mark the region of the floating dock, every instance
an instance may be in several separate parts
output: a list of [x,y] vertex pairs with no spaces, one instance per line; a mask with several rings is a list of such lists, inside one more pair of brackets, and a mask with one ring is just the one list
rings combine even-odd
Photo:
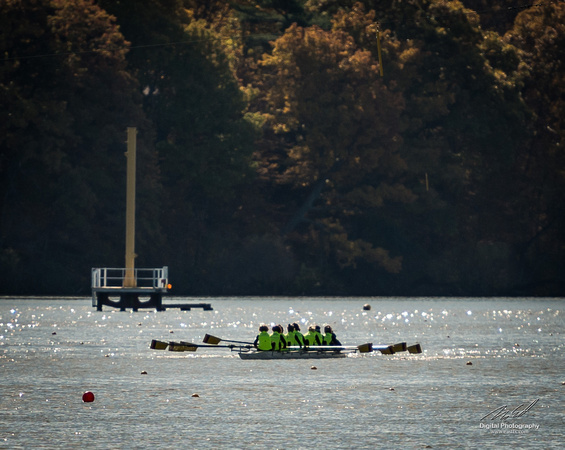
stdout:
[[92,306],[101,312],[104,305],[122,310],[131,309],[135,311],[142,309],[155,309],[160,312],[170,308],[178,308],[185,311],[195,308],[201,308],[208,311],[213,309],[209,303],[179,303],[163,304],[163,297],[169,295],[170,285],[168,281],[168,267],[146,269],[142,268],[135,269],[123,268],[92,268]]

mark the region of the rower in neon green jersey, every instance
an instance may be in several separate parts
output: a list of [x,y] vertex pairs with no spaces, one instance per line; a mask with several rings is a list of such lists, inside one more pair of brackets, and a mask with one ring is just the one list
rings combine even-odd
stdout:
[[321,327],[318,325],[316,325],[315,328],[315,332],[317,336],[320,343],[319,345],[324,345],[324,337],[321,332]]
[[273,350],[278,351],[282,350],[286,348],[286,342],[284,337],[282,334],[283,330],[282,326],[278,325],[272,327],[271,341],[273,345]]
[[307,342],[309,346],[317,346],[321,345],[322,342],[319,336],[319,333],[316,333],[316,331],[315,326],[310,326],[306,335],[305,336],[304,334],[305,342]]
[[299,324],[295,322],[295,323],[292,324],[294,329],[294,336],[296,343],[296,345],[300,346],[301,348],[307,345],[307,342],[304,336],[301,332],[300,329]]
[[297,344],[295,337],[294,325],[292,324],[288,324],[287,327],[287,332],[284,336],[286,341],[287,346],[296,346]]
[[274,349],[270,334],[268,333],[269,329],[267,325],[261,325],[259,328],[259,333],[256,338],[253,344],[258,350],[263,351],[269,351]]
[[323,343],[327,346],[338,346],[342,345],[340,341],[337,338],[330,325],[326,325],[324,329],[325,334]]

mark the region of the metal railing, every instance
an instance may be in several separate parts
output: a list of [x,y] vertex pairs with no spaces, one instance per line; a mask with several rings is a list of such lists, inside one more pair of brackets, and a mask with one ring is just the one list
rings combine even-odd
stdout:
[[[168,287],[168,266],[160,268],[139,268],[134,270],[135,287],[141,289],[166,290]],[[132,269],[120,268],[92,268],[92,289],[120,288],[124,287],[124,280],[126,277],[126,270],[130,271]]]

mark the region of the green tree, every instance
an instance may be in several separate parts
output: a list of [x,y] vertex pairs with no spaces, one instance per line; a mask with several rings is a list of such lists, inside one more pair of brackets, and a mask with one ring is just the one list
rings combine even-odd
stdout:
[[[140,83],[144,110],[155,131],[155,147],[158,153],[160,178],[164,192],[161,204],[164,231],[170,246],[166,253],[176,287],[181,290],[207,283],[198,281],[199,273],[210,273],[209,265],[214,260],[213,241],[233,232],[237,225],[232,218],[239,205],[234,202],[243,186],[250,182],[253,175],[251,157],[255,135],[255,126],[246,113],[247,104],[245,94],[240,88],[235,73],[238,62],[239,43],[236,36],[228,36],[227,30],[237,28],[230,16],[230,11],[214,3],[146,0],[147,1],[102,2],[107,10],[115,14],[126,38],[132,42],[129,62]],[[216,10],[219,14],[213,22],[208,21]],[[183,275],[175,276],[175,270],[183,271]]]
[[533,285],[541,295],[561,295],[564,289],[562,278],[565,249],[565,219],[562,194],[565,190],[565,156],[562,149],[565,144],[565,132],[563,112],[565,108],[565,80],[564,76],[565,44],[565,4],[558,2],[535,5],[519,14],[512,29],[505,36],[505,40],[521,50],[521,74],[523,85],[523,96],[532,113],[532,119],[529,123],[532,137],[524,147],[517,162],[515,182],[520,190],[516,198],[516,227],[522,230],[519,243],[524,285]]
[[0,46],[3,58],[0,70],[0,176],[3,180],[0,195],[0,270],[4,292],[35,293],[88,292],[90,269],[95,264],[117,264],[116,235],[123,236],[120,196],[110,204],[106,201],[122,191],[125,129],[131,119],[141,116],[135,82],[126,70],[125,56],[127,44],[110,16],[89,1],[29,0],[8,0],[0,3]]
[[280,225],[280,230],[297,244],[307,244],[301,258],[309,264],[319,264],[320,258],[337,267],[353,267],[359,260],[370,261],[388,271],[400,271],[401,259],[390,257],[386,250],[376,247],[356,234],[352,225],[363,208],[394,198],[399,201],[410,201],[411,193],[396,181],[395,176],[404,164],[397,151],[400,141],[397,125],[403,101],[384,86],[379,76],[378,65],[370,53],[357,49],[351,37],[340,31],[327,32],[317,27],[304,28],[292,26],[276,41],[271,55],[265,55],[262,62],[266,87],[264,100],[267,107],[267,143],[271,161],[276,161],[270,168],[274,178],[289,191],[286,222]]
[[[480,251],[477,246],[480,241],[510,243],[507,230],[511,229],[515,219],[510,203],[516,191],[513,183],[514,167],[520,148],[528,137],[524,124],[528,114],[520,96],[518,73],[519,56],[514,47],[506,43],[494,32],[480,30],[478,15],[458,2],[424,2],[415,0],[401,3],[392,1],[377,11],[367,8],[361,2],[335,15],[334,26],[349,33],[359,45],[377,55],[376,31],[380,26],[384,71],[384,82],[390,90],[401,94],[406,104],[401,117],[402,142],[398,152],[407,163],[402,179],[404,185],[417,195],[417,200],[400,209],[385,204],[379,213],[376,229],[382,237],[390,242],[393,250],[404,256],[405,274],[397,279],[402,285],[422,289],[426,285],[453,293],[476,292],[477,280],[470,280],[468,266],[474,264],[485,268],[483,272],[493,272],[488,260],[478,261],[479,254],[488,259],[492,253]],[[515,275],[502,276],[498,288],[516,281]],[[508,246],[508,251],[502,257],[510,266],[514,255]],[[486,278],[483,273],[476,278]]]

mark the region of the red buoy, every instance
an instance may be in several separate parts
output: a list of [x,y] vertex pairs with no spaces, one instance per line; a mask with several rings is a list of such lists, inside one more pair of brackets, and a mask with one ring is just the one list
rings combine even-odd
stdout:
[[95,397],[93,393],[89,391],[87,391],[83,394],[82,398],[83,402],[93,402],[95,399]]

